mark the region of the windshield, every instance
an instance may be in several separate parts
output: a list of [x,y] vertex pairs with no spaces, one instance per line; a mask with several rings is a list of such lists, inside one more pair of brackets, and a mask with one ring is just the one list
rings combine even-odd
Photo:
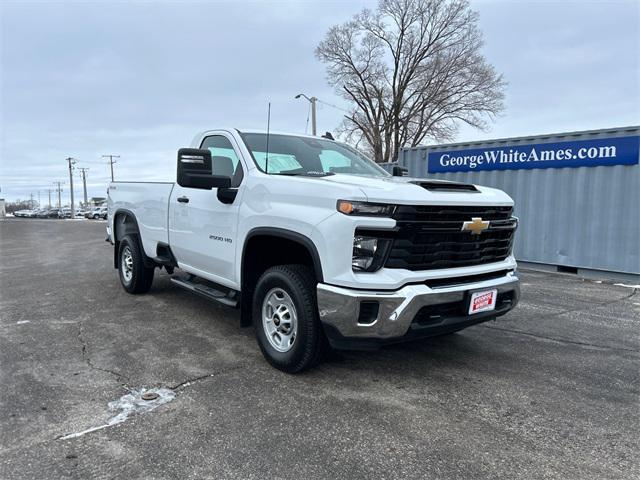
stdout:
[[351,147],[326,139],[274,134],[269,134],[268,153],[268,167],[267,164],[267,135],[260,133],[243,133],[242,137],[256,164],[261,171],[271,174],[290,175],[329,175],[337,173],[384,177],[390,176],[386,171]]

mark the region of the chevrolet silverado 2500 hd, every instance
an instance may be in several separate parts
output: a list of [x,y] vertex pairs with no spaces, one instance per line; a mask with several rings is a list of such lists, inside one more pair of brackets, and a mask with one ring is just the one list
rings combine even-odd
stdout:
[[511,250],[518,219],[512,216],[513,202],[503,191],[474,185],[390,175],[350,146],[326,138],[225,129],[204,132],[196,136],[190,148],[178,150],[176,183],[111,182],[108,192],[108,238],[114,246],[114,266],[127,293],[145,293],[151,288],[155,268],[165,268],[176,285],[229,306],[241,308],[241,324],[254,325],[258,343],[267,360],[282,371],[297,372],[315,365],[328,345],[337,348],[367,348],[394,342],[449,333],[504,315],[519,302],[519,282]]

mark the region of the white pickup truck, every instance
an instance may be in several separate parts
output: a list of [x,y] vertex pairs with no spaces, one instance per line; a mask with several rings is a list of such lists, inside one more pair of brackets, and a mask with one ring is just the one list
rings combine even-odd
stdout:
[[370,348],[394,342],[446,334],[501,316],[515,307],[519,297],[519,282],[511,247],[518,221],[512,214],[513,202],[503,191],[467,184],[410,178],[391,175],[350,146],[325,138],[221,128],[196,135],[191,147],[178,150],[176,182],[111,182],[108,192],[108,239],[114,246],[114,266],[127,293],[146,293],[151,287],[155,268],[165,268],[176,285],[240,310],[242,326],[254,325],[258,343],[266,359],[275,367],[292,374],[314,366],[327,348]]

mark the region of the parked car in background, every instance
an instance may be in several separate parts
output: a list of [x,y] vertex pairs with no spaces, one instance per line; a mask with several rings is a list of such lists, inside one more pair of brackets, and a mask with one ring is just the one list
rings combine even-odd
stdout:
[[59,215],[58,213],[59,218],[71,218],[71,208],[66,207],[59,210]]
[[18,210],[14,212],[14,217],[28,217],[31,211],[32,210]]
[[17,217],[27,218],[31,218],[35,217],[37,213],[36,210],[26,209],[25,210],[21,210],[14,212],[14,216]]
[[81,218],[79,219],[85,218],[85,214],[86,212],[82,210],[80,210],[75,212],[75,218]]
[[100,219],[98,218],[106,219],[107,217],[107,208],[106,206],[102,206],[100,207],[96,207],[91,210],[85,214],[85,217],[91,219]]
[[93,217],[94,213],[99,209],[97,208],[91,208],[91,209],[85,212],[85,218],[90,219],[95,218]]

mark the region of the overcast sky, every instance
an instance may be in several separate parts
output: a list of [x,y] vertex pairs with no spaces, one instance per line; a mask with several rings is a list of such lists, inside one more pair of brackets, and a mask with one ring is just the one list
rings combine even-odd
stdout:
[[[300,91],[342,108],[345,104],[325,82],[324,67],[314,58],[314,49],[331,25],[345,21],[366,6],[375,7],[375,1],[357,0],[342,1],[164,2],[40,2],[1,0],[1,105],[0,196],[12,200],[40,195],[44,205],[53,181],[64,181],[63,202],[68,201],[69,181],[65,157],[77,157],[79,166],[88,167],[89,196],[104,196],[110,171],[101,154],[121,154],[115,169],[117,180],[173,180],[176,149],[188,145],[197,131],[217,127],[266,128],[267,102],[272,102],[272,129],[305,133],[309,103],[292,98]],[[487,58],[508,81],[505,113],[487,133],[462,128],[458,141],[635,125],[640,124],[640,1],[472,1],[480,16]],[[342,111],[322,104],[318,112],[319,131],[331,131],[339,124]],[[76,200],[82,197],[81,181],[75,174]]]

